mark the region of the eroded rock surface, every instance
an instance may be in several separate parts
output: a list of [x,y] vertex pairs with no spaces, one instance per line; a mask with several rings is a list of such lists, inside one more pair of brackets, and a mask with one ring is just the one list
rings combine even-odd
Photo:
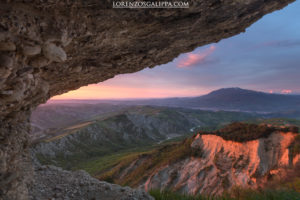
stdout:
[[201,150],[202,154],[200,158],[194,157],[189,157],[179,162],[164,166],[154,172],[142,185],[147,191],[152,188],[157,189],[174,189],[183,193],[217,195],[222,194],[225,190],[229,190],[236,186],[255,188],[264,184],[268,177],[274,175],[283,176],[287,167],[300,161],[298,156],[294,158],[289,156],[289,146],[295,138],[295,133],[287,133],[275,132],[268,137],[242,143],[224,140],[223,138],[213,135],[198,135],[191,144],[193,148]]
[[0,147],[1,167],[0,195],[2,199],[26,199],[26,191],[24,185],[19,179],[26,179],[21,170],[18,170],[26,144],[27,122],[31,110],[51,97],[88,84],[103,81],[122,73],[130,73],[149,67],[169,62],[181,53],[190,51],[199,46],[218,41],[244,31],[247,27],[267,13],[284,7],[294,0],[270,0],[266,1],[256,0],[239,1],[235,0],[222,1],[218,0],[209,1],[205,0],[189,1],[190,9],[111,9],[112,1],[89,0],[85,1],[41,1],[37,0],[23,1],[2,1],[0,3],[0,114],[1,145]]

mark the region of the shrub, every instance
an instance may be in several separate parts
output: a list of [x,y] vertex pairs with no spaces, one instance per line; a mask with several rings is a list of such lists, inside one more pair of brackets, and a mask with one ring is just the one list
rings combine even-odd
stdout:
[[297,135],[294,140],[291,144],[289,148],[290,150],[290,155],[293,159],[297,154],[300,154],[300,135]]
[[218,130],[210,132],[201,131],[198,133],[203,134],[211,134],[220,136],[224,139],[226,140],[230,140],[238,142],[242,142],[259,139],[260,138],[265,138],[269,136],[272,133],[277,130],[276,128],[267,126],[268,125],[263,125],[251,124],[239,122],[234,122]]

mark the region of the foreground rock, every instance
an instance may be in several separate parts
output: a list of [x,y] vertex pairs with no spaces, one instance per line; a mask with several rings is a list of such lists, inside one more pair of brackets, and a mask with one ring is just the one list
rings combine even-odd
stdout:
[[121,186],[97,180],[84,171],[78,171],[74,172],[66,171],[54,166],[40,166],[35,168],[35,174],[34,178],[33,183],[29,185],[29,196],[31,200],[42,200],[46,199],[65,200],[133,200],[153,200],[155,199],[145,192],[146,191],[136,189],[132,189],[128,187],[121,187]]

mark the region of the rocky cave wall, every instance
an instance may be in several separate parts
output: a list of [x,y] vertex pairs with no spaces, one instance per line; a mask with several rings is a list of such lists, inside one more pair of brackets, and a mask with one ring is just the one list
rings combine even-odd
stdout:
[[51,97],[88,84],[100,82],[113,77],[118,74],[135,72],[147,67],[152,67],[169,62],[181,53],[192,51],[196,47],[215,42],[242,32],[249,26],[264,15],[285,6],[294,0],[189,0],[190,9],[112,9],[112,1],[86,0],[64,0],[60,1],[48,0],[0,0],[0,7],[0,199],[27,199],[25,183],[29,174],[24,159],[26,160],[27,134],[30,128],[28,122],[31,110]]

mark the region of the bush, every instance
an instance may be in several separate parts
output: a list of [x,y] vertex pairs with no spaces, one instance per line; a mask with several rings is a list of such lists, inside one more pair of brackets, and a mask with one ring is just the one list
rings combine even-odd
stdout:
[[290,150],[290,157],[291,155],[293,159],[297,154],[300,154],[300,135],[297,135],[294,140],[291,144],[289,148]]
[[209,132],[201,131],[198,133],[203,134],[211,134],[221,136],[222,138],[226,140],[230,140],[238,142],[244,142],[254,140],[261,138],[265,138],[269,136],[272,133],[277,130],[276,128],[267,126],[268,125],[263,125],[251,124],[239,122],[235,122],[228,125],[221,129],[215,131]]
[[149,191],[149,194],[155,198],[155,200],[233,200],[232,198],[224,196],[220,197],[212,197],[200,195],[196,195],[180,194],[176,192],[168,191],[169,190],[162,191],[155,189],[157,190],[153,190]]

